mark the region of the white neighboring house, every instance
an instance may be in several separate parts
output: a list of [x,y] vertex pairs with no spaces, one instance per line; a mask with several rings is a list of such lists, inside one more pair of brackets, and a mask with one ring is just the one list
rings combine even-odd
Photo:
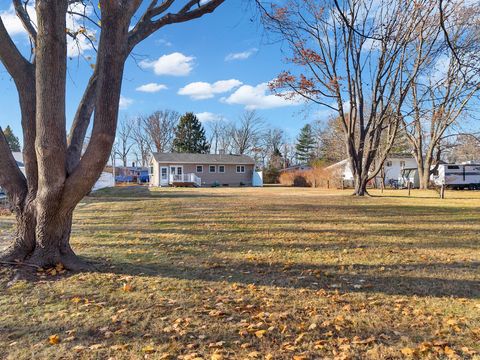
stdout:
[[[115,185],[115,180],[113,174],[109,172],[102,172],[102,173],[92,189],[92,191],[94,191],[109,187],[114,187]],[[14,152],[12,153],[16,161],[19,168],[25,176],[25,166],[23,160],[23,154],[20,152]]]
[[[402,169],[417,168],[417,164],[415,159],[413,156],[401,154],[391,154],[385,161],[384,165],[385,185],[387,185],[393,182],[398,182],[402,177]],[[325,168],[340,177],[344,180],[346,186],[353,186],[354,179],[353,172],[348,159],[346,159]],[[378,186],[381,182],[380,172],[375,179]]]

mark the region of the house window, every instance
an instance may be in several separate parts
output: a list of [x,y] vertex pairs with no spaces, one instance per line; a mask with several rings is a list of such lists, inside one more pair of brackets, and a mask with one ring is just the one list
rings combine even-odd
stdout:
[[211,173],[215,173],[216,171],[216,166],[214,165],[210,165],[209,168],[209,172]]
[[400,167],[403,168],[404,168],[406,164],[405,161],[400,161]]
[[225,166],[223,165],[219,165],[218,168],[218,172],[221,173],[225,173]]
[[391,167],[392,165],[392,161],[386,161],[386,167]]
[[199,173],[203,173],[203,165],[197,165],[196,168],[196,172]]
[[237,165],[236,168],[236,172],[239,173],[245,173],[245,166],[243,165]]
[[154,172],[154,168],[152,165],[150,168],[150,174],[153,174]]

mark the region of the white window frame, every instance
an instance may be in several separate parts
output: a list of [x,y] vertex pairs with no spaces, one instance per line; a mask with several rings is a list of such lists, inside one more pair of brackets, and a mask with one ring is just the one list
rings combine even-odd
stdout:
[[[209,173],[216,173],[217,171],[217,166],[215,165],[209,165]],[[214,171],[211,171],[211,167],[215,168],[214,169]]]
[[[226,173],[226,169],[225,165],[218,165],[217,170],[218,168],[218,173]],[[220,168],[223,167],[223,171],[220,171]]]
[[[199,173],[203,173],[203,165],[196,165],[196,172]],[[198,171],[199,166],[201,169],[201,171]]]
[[[245,170],[245,165],[236,165],[236,172],[239,173],[245,173],[246,169]],[[242,170],[243,167],[243,172]],[[240,168],[240,172],[239,170]]]
[[388,167],[392,167],[393,165],[392,161],[386,161],[385,166]]

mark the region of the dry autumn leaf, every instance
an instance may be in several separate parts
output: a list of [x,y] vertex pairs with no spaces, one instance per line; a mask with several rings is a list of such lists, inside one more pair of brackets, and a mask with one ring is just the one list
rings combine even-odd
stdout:
[[213,355],[212,353],[211,360],[223,360],[224,358],[222,354],[218,353],[214,353]]
[[142,348],[142,352],[146,354],[150,354],[155,353],[156,349],[152,346],[150,345],[148,345]]
[[406,356],[409,357],[413,357],[415,353],[415,350],[411,348],[407,347],[406,347],[402,349],[401,348],[401,353]]
[[55,335],[51,335],[49,338],[49,344],[51,345],[55,345],[59,343],[60,343],[60,338],[56,333]]
[[122,290],[125,292],[129,292],[133,291],[133,286],[129,283],[124,283],[122,287]]
[[264,330],[259,330],[255,332],[255,336],[258,338],[262,338],[266,333],[268,331]]

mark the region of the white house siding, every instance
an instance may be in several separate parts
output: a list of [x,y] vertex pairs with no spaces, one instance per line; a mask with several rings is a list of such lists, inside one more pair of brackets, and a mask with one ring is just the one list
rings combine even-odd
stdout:
[[[403,168],[417,168],[417,164],[415,158],[405,157],[393,158],[387,158],[384,165],[385,175],[385,185],[389,184],[391,180],[398,181],[401,176],[401,172]],[[377,182],[381,181],[378,177]]]
[[[398,181],[401,176],[401,172],[402,168],[417,168],[417,164],[415,159],[411,157],[392,157],[386,159],[384,166],[385,172],[385,185],[389,184],[391,180]],[[353,172],[348,159],[346,159],[328,167],[327,166],[327,170],[331,170],[341,176],[348,183],[345,185],[352,184],[354,180],[353,176]],[[378,174],[376,179],[377,185],[380,185],[381,179]]]

